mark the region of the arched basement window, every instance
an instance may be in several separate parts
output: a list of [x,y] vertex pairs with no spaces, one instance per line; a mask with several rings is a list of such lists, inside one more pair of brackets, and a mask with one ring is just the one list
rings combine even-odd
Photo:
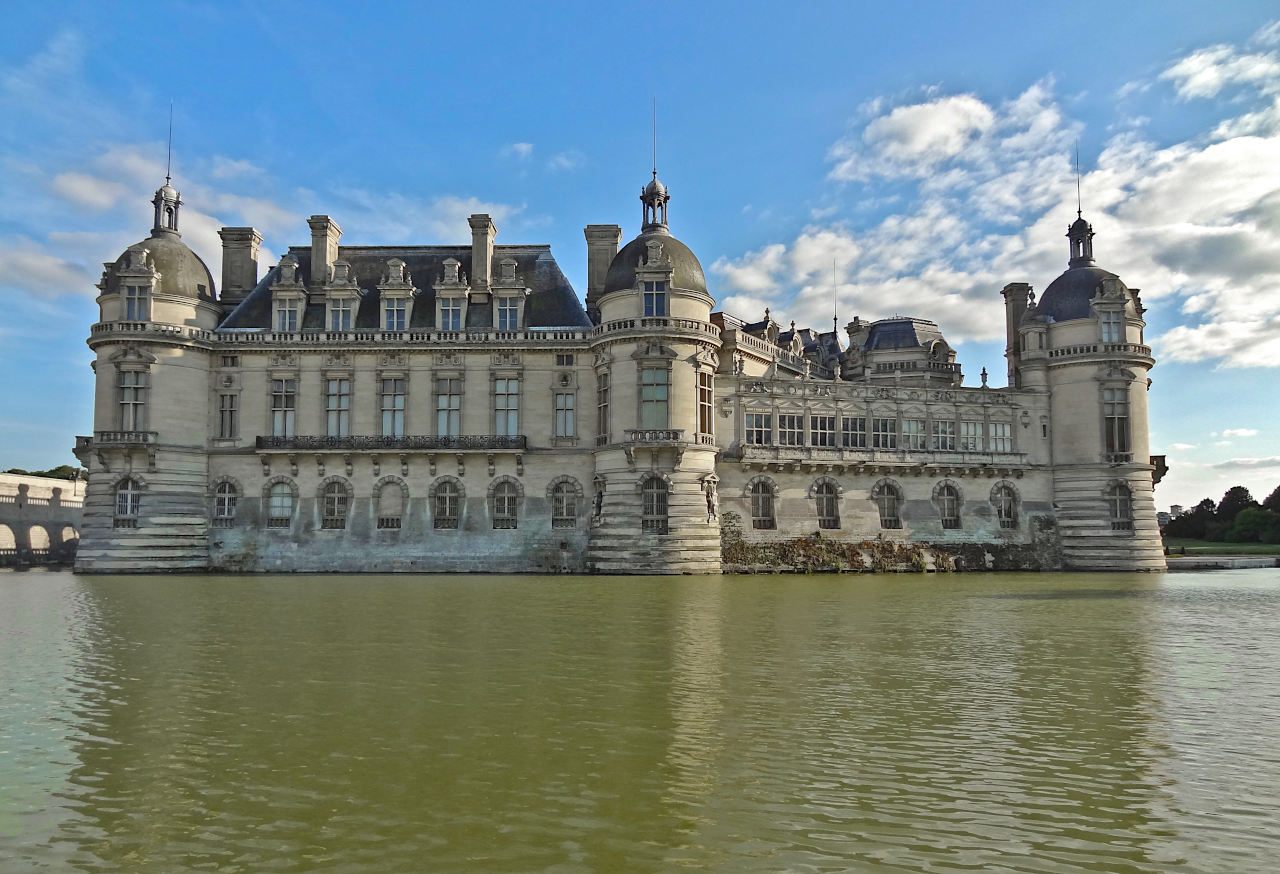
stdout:
[[762,479],[752,483],[750,491],[752,519],[752,525],[753,529],[771,530],[776,528],[776,521],[774,513],[774,497],[772,484]]
[[644,481],[642,488],[642,531],[658,534],[668,534],[668,487],[665,481],[656,476],[651,476]]
[[900,529],[902,526],[900,514],[901,494],[897,486],[888,482],[881,482],[874,487],[872,497],[878,507],[881,527],[887,529]]
[[960,495],[957,489],[949,484],[942,484],[936,492],[936,501],[943,529],[957,529],[961,528],[960,511]]
[[817,507],[818,524],[820,529],[840,529],[839,498],[835,484],[829,481],[825,481],[817,484],[814,491]]

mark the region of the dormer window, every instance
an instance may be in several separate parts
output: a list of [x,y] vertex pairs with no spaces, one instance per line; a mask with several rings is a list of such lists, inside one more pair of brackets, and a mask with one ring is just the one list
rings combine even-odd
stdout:
[[294,298],[285,298],[276,300],[276,332],[297,332],[299,324],[300,308],[301,300]]
[[643,298],[644,308],[643,315],[647,317],[663,317],[667,315],[667,283],[663,281],[643,282]]
[[1119,343],[1124,341],[1124,326],[1123,313],[1116,311],[1104,311],[1100,313],[1101,329],[1101,339],[1103,343]]
[[384,330],[391,331],[402,331],[406,329],[407,321],[407,301],[402,298],[392,298],[383,300]]
[[515,297],[503,296],[496,298],[497,329],[501,331],[514,331],[519,329],[519,299]]
[[130,285],[124,288],[124,307],[123,318],[127,321],[146,321],[150,319],[150,289],[145,286]]
[[439,303],[440,309],[439,330],[446,331],[461,331],[463,302],[460,298],[442,298]]
[[354,301],[350,298],[339,298],[329,300],[329,330],[334,331],[352,331],[353,319]]

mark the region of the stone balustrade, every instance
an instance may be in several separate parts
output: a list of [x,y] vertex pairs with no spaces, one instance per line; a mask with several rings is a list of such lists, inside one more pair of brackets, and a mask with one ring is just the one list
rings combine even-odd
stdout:
[[305,435],[301,436],[257,436],[254,447],[260,451],[276,450],[281,451],[338,452],[361,451],[485,451],[523,451],[526,447],[526,437],[522,435],[510,436],[486,435],[434,436],[418,435],[400,436],[364,435],[354,436]]

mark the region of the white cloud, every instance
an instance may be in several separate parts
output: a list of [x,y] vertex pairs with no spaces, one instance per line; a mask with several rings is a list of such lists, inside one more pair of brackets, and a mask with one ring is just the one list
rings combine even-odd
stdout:
[[573,149],[557,153],[548,160],[547,165],[548,169],[555,171],[566,171],[575,169],[584,163],[585,157],[581,152]]
[[1179,60],[1160,74],[1159,78],[1171,81],[1179,97],[1185,100],[1214,97],[1223,89],[1231,85],[1250,84],[1273,84],[1280,75],[1280,64],[1273,54],[1240,53],[1230,46],[1219,45],[1198,50]]
[[1196,444],[1180,443],[1173,443],[1168,446],[1168,450],[1179,451],[1185,451],[1198,448]]
[[75,172],[64,172],[54,177],[50,186],[55,193],[79,206],[98,211],[106,210],[115,206],[128,192],[128,188],[120,183],[100,179],[87,174]]
[[501,152],[504,157],[512,157],[520,161],[528,160],[532,155],[534,148],[533,143],[521,142],[516,142],[504,146]]
[[83,266],[51,253],[41,246],[23,237],[11,242],[0,241],[0,286],[20,293],[50,298],[75,293],[97,295],[93,283],[98,279]]
[[1212,465],[1214,469],[1227,470],[1267,468],[1275,468],[1280,467],[1280,456],[1256,458],[1246,457],[1229,459]]
[[265,171],[260,167],[245,159],[233,159],[222,156],[213,156],[210,172],[212,178],[222,180],[253,178],[265,175]]
[[1255,429],[1243,428],[1238,429],[1227,429],[1222,432],[1223,438],[1238,437],[1248,437],[1257,436],[1259,432]]

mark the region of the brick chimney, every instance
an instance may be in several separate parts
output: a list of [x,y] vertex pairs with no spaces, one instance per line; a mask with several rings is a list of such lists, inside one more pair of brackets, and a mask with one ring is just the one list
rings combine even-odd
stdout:
[[313,289],[328,284],[330,268],[337,259],[339,243],[342,232],[336,221],[325,215],[313,215],[307,220],[311,230],[311,269],[310,284]]
[[472,257],[470,283],[472,290],[488,291],[491,284],[491,273],[494,244],[497,228],[488,214],[476,214],[470,216],[468,221],[472,231]]
[[617,252],[622,233],[619,225],[589,225],[583,229],[588,248],[588,265],[586,303],[588,314],[594,323],[599,323],[599,311],[598,300],[603,291],[608,269]]

